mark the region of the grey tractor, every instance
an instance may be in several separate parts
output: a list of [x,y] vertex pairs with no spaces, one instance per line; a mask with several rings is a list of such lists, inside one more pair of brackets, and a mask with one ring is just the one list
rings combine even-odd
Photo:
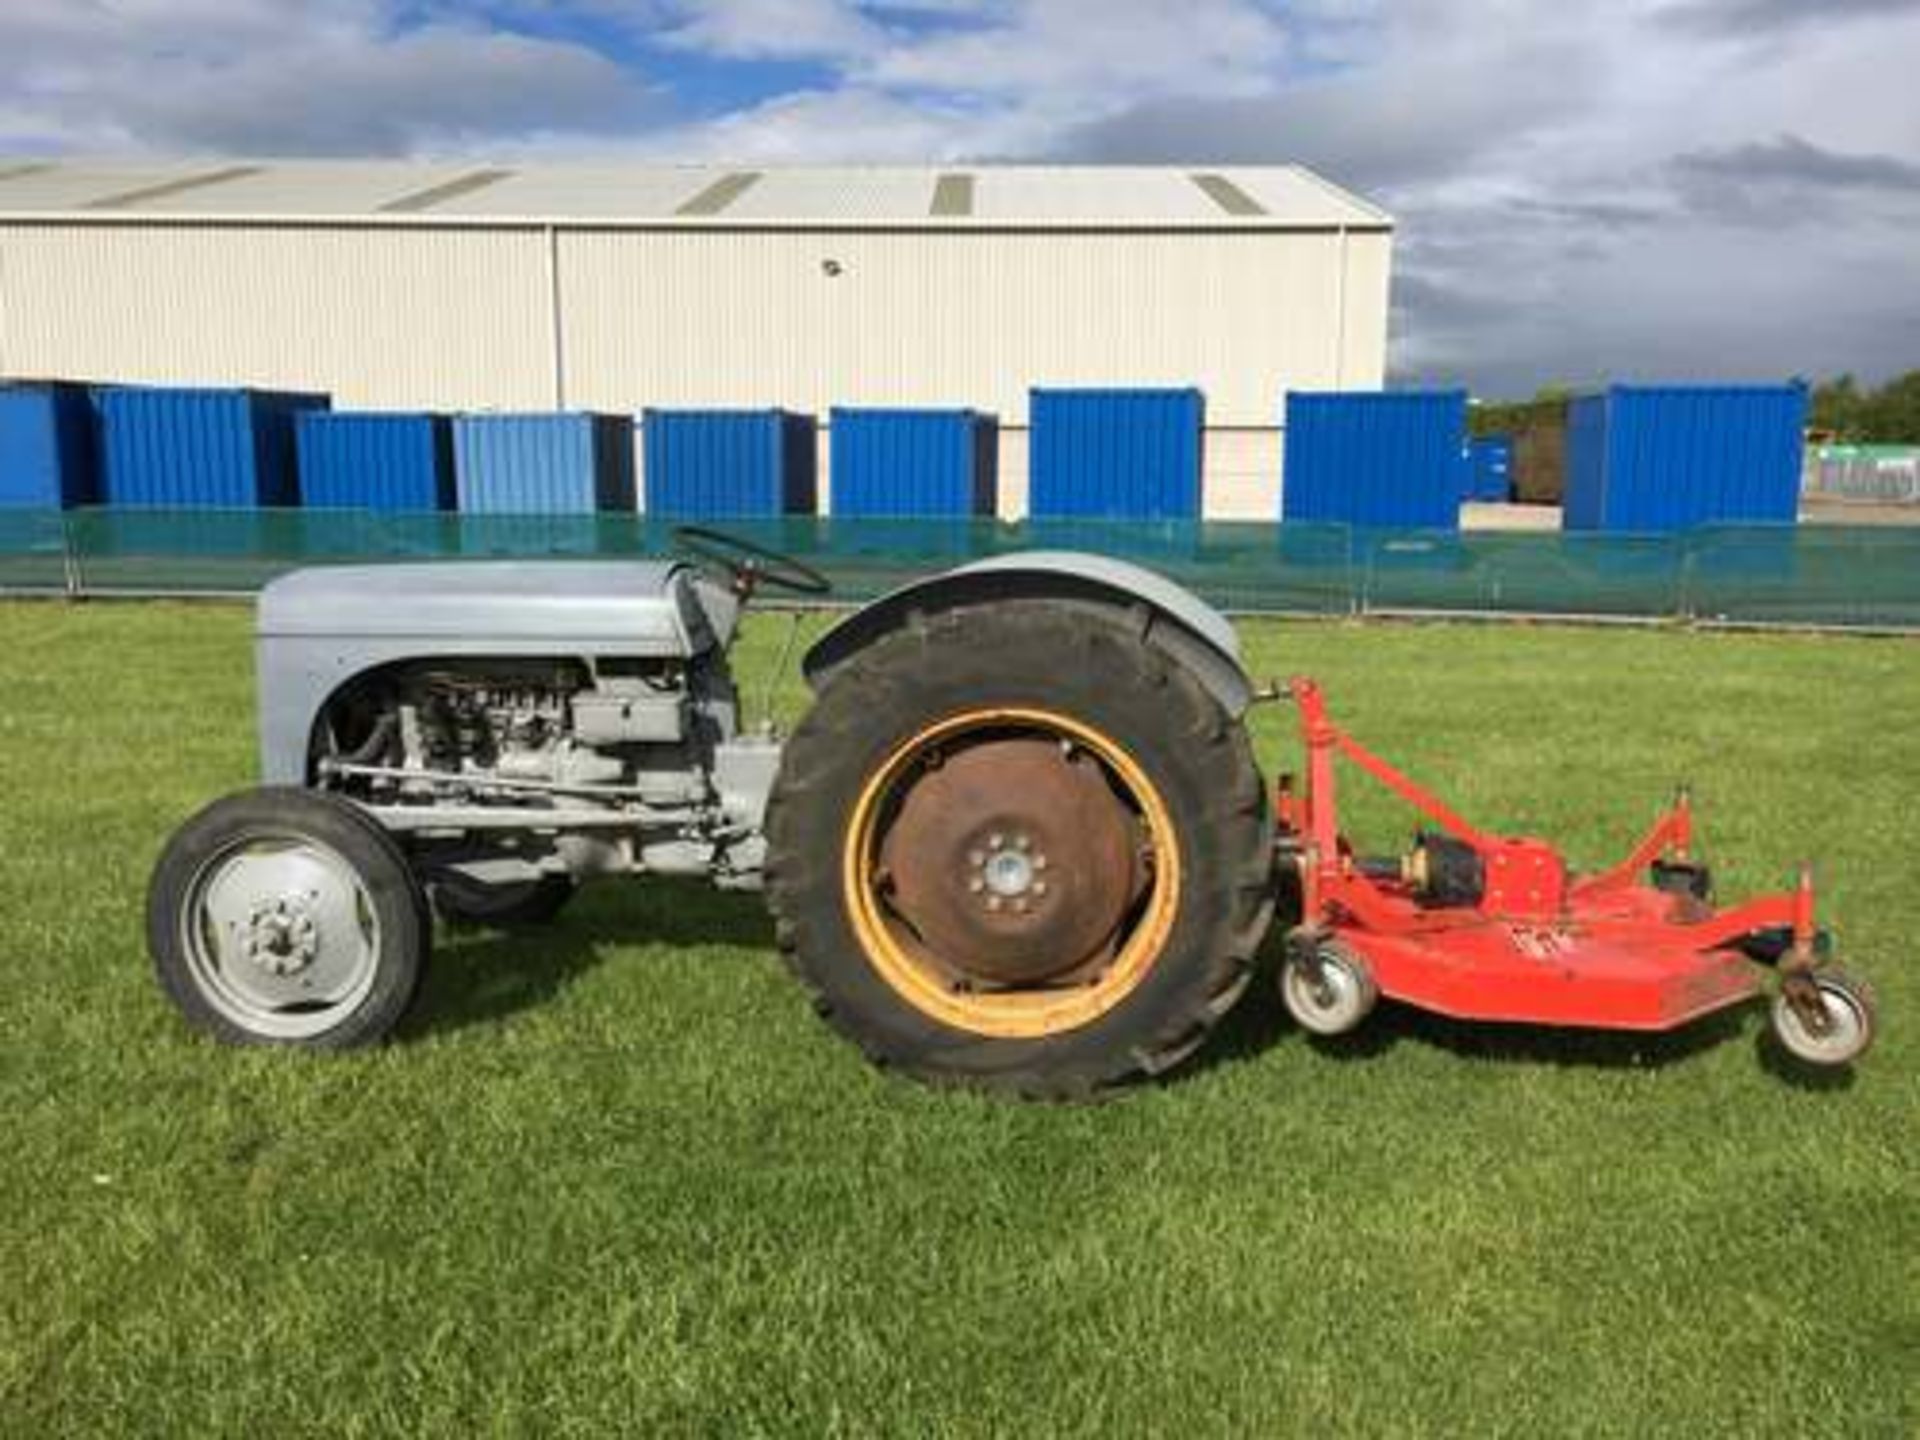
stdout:
[[1253,695],[1227,620],[1166,578],[1112,559],[1054,551],[997,557],[916,582],[840,619],[801,659],[813,703],[790,736],[747,722],[728,658],[744,605],[763,590],[821,591],[822,577],[791,559],[712,530],[684,530],[672,559],[426,563],[305,569],[267,586],[256,609],[261,785],[217,800],[175,832],[156,865],[148,903],[149,944],[163,988],[193,1024],[226,1041],[339,1048],[385,1037],[415,999],[438,917],[449,923],[526,925],[552,918],[581,884],[609,877],[689,876],[767,895],[777,942],[820,1013],[876,1061],[923,1078],[1052,1096],[1084,1095],[1175,1064],[1194,1051],[1243,990],[1273,906],[1270,816],[1241,717]]

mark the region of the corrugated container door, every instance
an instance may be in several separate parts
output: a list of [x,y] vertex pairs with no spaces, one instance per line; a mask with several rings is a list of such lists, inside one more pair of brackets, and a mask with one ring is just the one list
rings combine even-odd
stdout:
[[113,506],[238,508],[297,505],[299,499],[292,432],[294,414],[327,406],[325,396],[239,390],[111,387],[94,391],[99,443],[101,500]]
[[65,383],[0,385],[0,507],[55,509],[94,503],[97,498],[92,413],[85,386]]
[[396,512],[451,509],[454,499],[451,427],[446,417],[429,414],[332,412],[303,413],[296,419],[295,434],[302,502],[306,508],[352,508]]
[[600,510],[631,510],[633,501],[631,425],[620,417],[574,412],[570,413],[466,415],[454,420],[455,475],[459,510],[469,513],[522,514],[590,514]]
[[1608,471],[1608,407],[1605,395],[1586,395],[1573,398],[1567,406],[1565,490],[1563,500],[1563,528],[1570,531],[1596,531],[1608,528],[1606,490]]
[[1034,518],[1195,519],[1200,515],[1204,403],[1198,389],[1035,389],[1030,392],[1029,511]]
[[837,517],[968,517],[991,514],[997,457],[991,425],[974,411],[962,409],[882,409],[835,408],[831,413],[832,510]]
[[643,414],[646,512],[669,517],[718,519],[763,517],[789,513],[813,513],[816,497],[816,444],[812,417],[778,410],[648,410]]
[[1284,520],[1397,528],[1457,528],[1462,456],[1465,445],[1466,396],[1463,390],[1408,392],[1289,392],[1286,402],[1285,470],[1282,498]]

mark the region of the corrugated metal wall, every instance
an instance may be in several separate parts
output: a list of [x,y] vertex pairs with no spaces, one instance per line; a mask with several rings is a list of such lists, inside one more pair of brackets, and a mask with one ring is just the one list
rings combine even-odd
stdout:
[[97,496],[91,403],[85,387],[75,384],[0,385],[0,507],[66,508],[93,503]]
[[126,218],[97,224],[0,224],[0,368],[15,373],[330,390],[342,406],[411,410],[580,408],[627,413],[641,406],[918,405],[938,396],[999,413],[1010,427],[1025,424],[1028,384],[1199,384],[1217,424],[1269,427],[1279,389],[1377,386],[1384,371],[1390,236],[1376,233],[725,230],[675,231],[519,226],[200,225]]
[[835,516],[984,516],[993,514],[996,493],[998,440],[992,418],[966,409],[864,409],[835,407],[830,415],[831,507]]
[[600,510],[633,511],[635,503],[631,422],[624,417],[571,412],[550,414],[486,414],[457,416],[453,426],[458,507],[466,512],[516,514],[586,514]]
[[1388,236],[1364,234],[1162,233],[1134,234],[733,232],[639,234],[582,230],[557,236],[567,390],[573,404],[748,407],[774,401],[812,412],[845,406],[916,406],[938,396],[997,413],[1009,427],[1028,423],[1026,386],[1059,382],[1090,386],[1199,385],[1215,424],[1271,426],[1273,397],[1283,387],[1377,386],[1384,372]]
[[110,505],[157,507],[225,507],[290,506],[299,503],[292,430],[296,412],[327,407],[327,397],[251,390],[102,387],[95,391],[100,499]]
[[388,511],[419,511],[452,508],[455,496],[451,426],[447,417],[428,414],[321,411],[298,415],[295,432],[302,506],[309,508],[343,507]]
[[131,222],[121,225],[0,225],[0,372],[167,385],[238,385],[332,393],[344,407],[399,410],[528,409],[558,404],[545,234],[538,229],[172,225]]
[[1632,532],[1666,532],[1709,523],[1792,523],[1797,517],[1807,393],[1803,385],[1618,387],[1576,400],[1568,434],[1568,488],[1565,517],[1567,528]]
[[1028,507],[1034,517],[1181,519],[1199,517],[1204,401],[1197,389],[1035,389],[1031,393],[1031,450]]
[[817,492],[815,425],[812,417],[779,410],[647,410],[643,413],[645,504],[647,513],[688,518],[751,517],[814,511]]
[[1380,393],[1289,393],[1286,400],[1286,467],[1283,488],[1283,518],[1290,521],[1329,522],[1388,527],[1447,528],[1457,527],[1465,442],[1466,396],[1464,390]]

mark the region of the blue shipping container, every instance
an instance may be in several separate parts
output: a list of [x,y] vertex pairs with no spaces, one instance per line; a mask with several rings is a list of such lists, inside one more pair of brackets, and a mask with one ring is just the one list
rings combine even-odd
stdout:
[[327,408],[327,396],[237,389],[115,387],[96,388],[92,394],[97,420],[100,500],[109,505],[161,508],[220,508],[287,507],[299,504],[292,423],[298,412]]
[[52,382],[0,385],[0,507],[59,509],[94,503],[97,497],[92,410],[84,385]]
[[1466,417],[1464,390],[1397,392],[1289,392],[1286,399],[1282,509],[1283,520],[1399,528],[1457,528]]
[[580,412],[462,415],[453,421],[458,508],[463,512],[510,514],[588,514],[599,510],[630,511],[634,508],[633,426],[625,417]]
[[455,495],[451,426],[446,416],[428,414],[316,411],[298,415],[295,430],[301,498],[304,508],[353,508],[392,512],[445,510],[453,507]]
[[1192,519],[1200,515],[1204,403],[1198,389],[1034,389],[1030,391],[1029,513],[1037,518]]
[[997,425],[993,417],[964,409],[876,409],[835,407],[830,414],[831,506],[835,516],[858,517],[988,516],[994,513],[997,487]]
[[815,512],[817,492],[816,426],[813,417],[780,410],[648,410],[643,413],[646,512],[676,518],[742,518]]
[[1797,514],[1808,391],[1798,383],[1784,385],[1613,387],[1604,392],[1577,397],[1569,406],[1564,523],[1567,529],[1660,534],[1712,523],[1794,523]]
[[1466,499],[1485,502],[1504,502],[1512,499],[1513,440],[1508,435],[1479,436],[1470,441],[1468,456],[1469,475]]

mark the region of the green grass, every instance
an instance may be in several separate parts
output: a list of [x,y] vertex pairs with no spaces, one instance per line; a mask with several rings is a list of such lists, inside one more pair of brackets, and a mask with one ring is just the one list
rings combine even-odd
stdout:
[[[1320,674],[1340,717],[1492,826],[1560,837],[1587,864],[1623,849],[1681,776],[1693,780],[1725,893],[1778,884],[1797,857],[1817,855],[1843,953],[1878,986],[1885,1033],[1850,1082],[1798,1085],[1764,1061],[1752,1009],[1662,1041],[1459,1026],[1388,1008],[1352,1045],[1317,1047],[1286,1026],[1264,981],[1194,1070],[1099,1108],[1031,1107],[924,1089],[874,1073],[815,1021],[776,959],[758,903],[690,887],[602,886],[538,939],[468,936],[446,944],[403,1042],[348,1058],[224,1050],[190,1037],[151,984],[139,929],[146,870],[172,824],[253,773],[248,618],[241,607],[14,604],[0,617],[0,1433],[1120,1433],[1915,1434],[1920,1327],[1915,934],[1920,934],[1920,646],[1906,642],[1505,627],[1245,625],[1255,672]],[[742,645],[741,668],[764,675],[785,622],[761,619]],[[1406,821],[1386,802],[1357,806],[1363,834],[1395,842]],[[1270,707],[1255,722],[1265,763],[1284,757],[1289,714]]]

